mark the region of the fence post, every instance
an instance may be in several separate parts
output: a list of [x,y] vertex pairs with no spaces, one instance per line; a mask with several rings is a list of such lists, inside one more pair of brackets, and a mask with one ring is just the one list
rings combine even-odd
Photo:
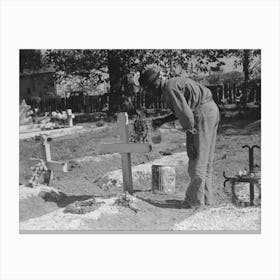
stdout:
[[228,89],[229,99],[229,103],[232,104],[233,103],[232,96],[232,88],[230,83],[228,83]]
[[98,111],[100,112],[102,108],[101,106],[102,104],[101,96],[99,94],[98,99]]
[[80,109],[81,111],[80,100],[79,94],[78,96],[75,96],[77,108],[77,110],[80,114],[81,113]]
[[221,103],[222,98],[223,100],[223,85],[219,87],[218,92],[218,101],[220,105]]
[[233,96],[234,104],[236,101],[236,86],[237,85],[233,84]]
[[257,85],[257,97],[256,99],[259,103],[261,100],[261,86],[259,85]]
[[224,84],[224,99],[228,99],[227,90],[227,84]]
[[254,88],[254,101],[255,103],[257,101],[256,97],[257,99],[257,85],[255,85]]

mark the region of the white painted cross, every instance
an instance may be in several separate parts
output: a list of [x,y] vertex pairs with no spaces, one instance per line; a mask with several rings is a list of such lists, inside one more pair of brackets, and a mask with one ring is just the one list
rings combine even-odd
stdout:
[[123,112],[118,114],[118,124],[119,132],[121,143],[105,144],[101,144],[100,151],[106,153],[121,153],[122,168],[123,182],[124,191],[128,191],[129,193],[133,193],[132,171],[131,164],[131,153],[149,153],[152,149],[151,145],[139,143],[140,144],[129,143],[128,114]]
[[72,109],[67,109],[67,118],[68,126],[71,127],[73,126],[73,120],[75,117],[76,116],[72,113]]
[[[54,171],[67,172],[67,162],[60,162],[51,160],[50,144],[47,142],[51,141],[51,138],[49,138],[45,135],[41,135],[41,148],[43,159],[48,169],[45,174],[44,177],[44,183],[48,184],[49,186],[52,182],[53,178],[53,173]],[[34,165],[41,161],[41,159],[31,158],[30,161],[31,164]]]

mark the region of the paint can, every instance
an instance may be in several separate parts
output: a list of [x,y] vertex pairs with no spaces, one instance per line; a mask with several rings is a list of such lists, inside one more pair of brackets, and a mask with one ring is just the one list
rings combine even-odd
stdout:
[[175,166],[165,165],[152,165],[152,192],[155,193],[162,193],[171,194],[175,192],[175,187],[176,177]]

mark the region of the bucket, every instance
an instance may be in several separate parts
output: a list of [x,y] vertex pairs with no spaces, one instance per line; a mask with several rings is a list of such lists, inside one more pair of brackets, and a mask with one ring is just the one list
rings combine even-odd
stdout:
[[152,165],[152,192],[155,193],[159,192],[160,193],[173,194],[175,191],[175,179],[176,177],[175,166],[159,165]]

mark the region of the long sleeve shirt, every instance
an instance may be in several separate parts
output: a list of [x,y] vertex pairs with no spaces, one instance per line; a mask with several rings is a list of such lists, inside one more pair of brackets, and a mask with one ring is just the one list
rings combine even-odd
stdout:
[[175,77],[163,82],[162,91],[164,100],[169,108],[173,111],[182,126],[186,131],[194,129],[195,124],[193,112],[198,106],[211,100],[212,100],[212,94],[210,90],[202,85],[188,78],[182,77]]

